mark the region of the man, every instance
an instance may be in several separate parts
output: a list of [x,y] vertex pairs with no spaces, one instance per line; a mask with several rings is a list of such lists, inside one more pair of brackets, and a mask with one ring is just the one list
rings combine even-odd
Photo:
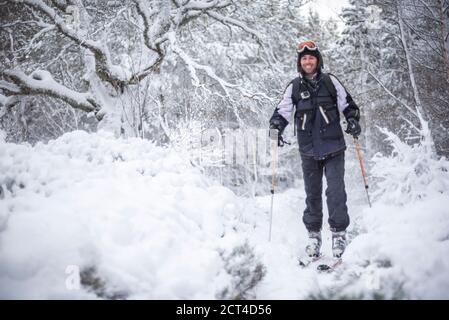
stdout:
[[328,222],[332,233],[332,249],[334,257],[341,257],[346,247],[346,230],[350,222],[346,203],[347,199],[344,182],[344,153],[346,147],[340,122],[340,112],[344,115],[348,124],[346,132],[357,138],[361,131],[359,123],[360,114],[359,109],[352,99],[350,95],[335,76],[322,72],[323,60],[317,45],[311,41],[300,42],[297,48],[297,69],[300,75],[289,83],[283,97],[270,120],[270,129],[278,129],[279,146],[282,141],[282,134],[294,109],[296,131],[301,159],[306,196],[306,206],[303,217],[303,221],[308,231],[309,240],[305,252],[312,257],[319,257],[322,242],[321,233],[323,215],[322,208],[322,182],[323,172],[326,177],[327,183],[326,197],[329,214]]

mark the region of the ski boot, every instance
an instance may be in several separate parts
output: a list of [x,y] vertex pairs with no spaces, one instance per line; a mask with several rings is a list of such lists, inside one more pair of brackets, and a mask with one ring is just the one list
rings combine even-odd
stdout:
[[308,234],[309,238],[308,243],[305,250],[308,256],[311,257],[319,257],[320,255],[320,250],[322,242],[321,236],[321,232],[317,232],[309,231]]
[[341,258],[345,250],[346,246],[346,231],[342,231],[338,232],[332,232],[332,250],[334,258]]

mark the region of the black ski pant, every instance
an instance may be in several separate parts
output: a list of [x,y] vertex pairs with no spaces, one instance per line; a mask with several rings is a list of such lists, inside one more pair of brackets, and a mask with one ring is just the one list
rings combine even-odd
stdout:
[[303,217],[303,221],[308,231],[320,231],[322,227],[323,214],[322,205],[322,189],[323,171],[327,181],[326,197],[329,215],[328,223],[332,231],[344,231],[349,226],[350,220],[346,203],[347,198],[344,181],[344,151],[324,160],[316,160],[310,157],[301,155],[306,197],[306,207]]

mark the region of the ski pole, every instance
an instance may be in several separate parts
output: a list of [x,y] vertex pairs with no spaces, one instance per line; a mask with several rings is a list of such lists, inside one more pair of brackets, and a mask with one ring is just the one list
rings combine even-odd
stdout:
[[272,219],[273,213],[273,206],[275,187],[276,167],[277,150],[278,144],[278,138],[277,140],[278,130],[273,130],[277,132],[274,134],[274,138],[271,142],[271,146],[272,146],[271,150],[272,156],[272,174],[271,195],[272,193],[271,202],[270,215],[269,236],[269,242],[271,242]]
[[366,176],[363,164],[362,159],[360,152],[360,148],[357,137],[354,137],[354,143],[355,147],[361,170],[364,183],[365,187],[365,189],[369,206],[371,207],[371,204],[368,191],[368,185]]

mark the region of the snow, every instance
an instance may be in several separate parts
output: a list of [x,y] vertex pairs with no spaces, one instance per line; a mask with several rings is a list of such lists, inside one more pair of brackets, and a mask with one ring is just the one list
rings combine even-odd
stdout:
[[225,274],[220,273],[223,267],[217,248],[227,248],[227,241],[233,243],[232,229],[227,237],[220,238],[225,231],[224,221],[232,220],[238,206],[235,196],[227,189],[211,183],[169,150],[156,147],[149,142],[137,139],[119,140],[104,132],[92,135],[77,130],[45,145],[40,144],[33,148],[24,145],[4,144],[1,150],[1,176],[6,195],[1,204],[0,265],[0,297],[9,298],[91,298],[93,294],[80,290],[66,290],[66,266],[75,265],[82,267],[95,266],[108,283],[119,291],[129,293],[129,298],[197,298],[213,296],[214,292],[221,288]]
[[[47,143],[34,146],[0,142],[0,298],[63,299],[122,298],[133,299],[217,299],[225,288],[235,287],[235,274],[231,272],[227,258],[233,249],[246,243],[254,251],[256,262],[262,263],[267,273],[248,298],[270,299],[343,298],[449,299],[449,257],[449,209],[447,160],[427,157],[422,149],[400,145],[401,156],[373,157],[369,179],[379,181],[371,209],[365,204],[364,192],[355,192],[351,179],[361,180],[353,171],[355,161],[347,157],[349,209],[352,223],[348,231],[349,245],[345,253],[343,265],[332,274],[318,274],[314,268],[301,269],[296,262],[305,245],[306,231],[301,220],[305,196],[302,186],[275,194],[271,243],[268,238],[271,195],[248,198],[240,197],[191,166],[188,160],[172,149],[159,147],[146,140],[135,138],[120,139],[108,132],[89,133],[75,130]],[[323,231],[323,253],[331,256],[330,232],[325,224]],[[393,201],[389,184],[393,185],[403,201]],[[231,265],[240,268],[247,262],[240,256]],[[395,168],[403,167],[403,171],[390,176]],[[414,170],[425,165],[427,170]],[[324,202],[325,222],[327,209]]]

